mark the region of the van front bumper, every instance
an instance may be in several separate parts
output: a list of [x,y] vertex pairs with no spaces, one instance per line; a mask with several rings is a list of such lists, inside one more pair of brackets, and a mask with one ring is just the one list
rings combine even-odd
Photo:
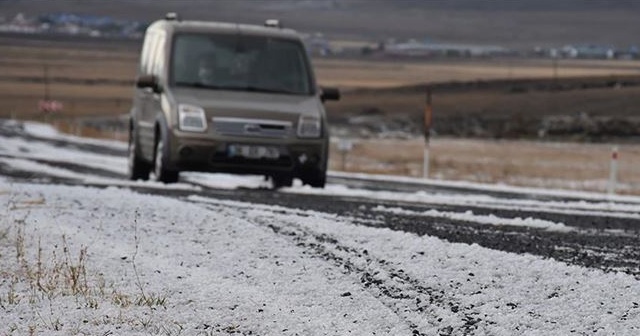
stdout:
[[[235,137],[219,137],[205,136],[201,134],[191,134],[186,132],[174,131],[170,139],[170,153],[168,168],[179,171],[220,172],[239,174],[273,175],[278,174],[288,174],[295,178],[311,171],[325,171],[327,164],[328,142],[325,138],[313,139],[286,139]],[[277,150],[280,155],[276,158],[251,158],[240,155],[231,150],[232,146],[245,146],[266,147]]]

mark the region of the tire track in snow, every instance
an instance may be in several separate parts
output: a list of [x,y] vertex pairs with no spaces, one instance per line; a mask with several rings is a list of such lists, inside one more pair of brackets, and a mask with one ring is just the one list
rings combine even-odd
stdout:
[[[405,322],[415,335],[427,336],[437,329],[438,335],[471,335],[482,325],[495,324],[489,320],[483,320],[478,312],[471,307],[464,306],[449,296],[444,288],[436,288],[422,285],[419,280],[413,278],[402,269],[383,259],[376,258],[374,253],[342,243],[338,238],[314,231],[299,224],[294,220],[283,222],[281,216],[285,214],[298,217],[310,216],[299,210],[287,210],[281,209],[272,212],[280,216],[272,216],[266,211],[261,215],[245,219],[255,224],[268,228],[278,235],[287,239],[313,256],[320,258],[332,264],[343,273],[352,277],[361,284],[363,290],[373,296]],[[230,205],[218,205],[187,198],[187,201],[202,205],[208,209],[220,212],[229,211]],[[233,210],[247,212],[254,210],[251,206],[237,204]],[[442,316],[447,316],[448,321],[451,322],[451,314],[456,316],[456,323],[444,323]],[[352,293],[345,293],[346,297]]]

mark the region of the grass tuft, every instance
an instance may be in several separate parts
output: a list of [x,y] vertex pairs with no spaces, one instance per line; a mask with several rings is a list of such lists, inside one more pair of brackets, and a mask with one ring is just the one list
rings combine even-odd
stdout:
[[[7,310],[17,306],[29,306],[37,318],[28,325],[7,325],[3,332],[28,334],[33,335],[46,331],[61,331],[68,327],[60,321],[64,319],[53,311],[57,301],[73,298],[78,309],[98,310],[105,305],[123,308],[138,307],[149,307],[166,306],[168,300],[165,295],[147,292],[137,268],[134,264],[136,290],[129,292],[117,287],[112,283],[108,283],[103,274],[91,270],[88,245],[74,246],[67,235],[61,235],[59,242],[51,245],[45,244],[41,238],[32,236],[30,215],[34,206],[40,206],[44,201],[16,201],[13,196],[6,208],[6,216],[1,217],[0,242],[3,263],[0,269],[0,279],[4,279],[0,287],[0,310]],[[137,219],[135,220],[135,237],[136,250],[132,261],[138,253],[139,238],[137,232]],[[95,321],[91,323],[107,323],[103,321]],[[151,318],[148,323],[156,323]]]

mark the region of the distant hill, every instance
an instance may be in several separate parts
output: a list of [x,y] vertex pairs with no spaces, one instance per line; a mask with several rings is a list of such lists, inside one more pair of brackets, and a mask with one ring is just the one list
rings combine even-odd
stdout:
[[566,44],[585,43],[615,45],[623,47],[640,44],[637,34],[640,29],[640,1],[586,0],[450,0],[442,1],[420,0],[184,0],[0,0],[0,16],[9,17],[21,11],[29,15],[56,12],[72,12],[82,14],[105,15],[126,19],[149,21],[162,17],[167,11],[176,11],[186,18],[252,23],[260,23],[266,18],[280,17],[286,25],[303,31],[321,32],[333,37],[348,39],[355,38],[374,41],[385,39],[428,38],[441,41],[465,43],[496,44],[510,47],[559,46]]

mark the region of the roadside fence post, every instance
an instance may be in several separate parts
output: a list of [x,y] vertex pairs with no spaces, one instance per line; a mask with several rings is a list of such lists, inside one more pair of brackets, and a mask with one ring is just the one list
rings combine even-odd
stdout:
[[338,149],[341,154],[341,159],[342,171],[346,171],[347,163],[347,156],[349,152],[353,149],[353,143],[351,140],[347,139],[340,139],[338,145]]
[[74,122],[75,127],[75,131],[74,132],[76,136],[81,137],[83,132],[82,131],[82,126],[81,122],[80,122],[76,120],[75,124]]
[[607,194],[611,195],[615,194],[617,185],[618,158],[618,146],[614,146],[612,149],[610,167],[609,182],[608,180]]

